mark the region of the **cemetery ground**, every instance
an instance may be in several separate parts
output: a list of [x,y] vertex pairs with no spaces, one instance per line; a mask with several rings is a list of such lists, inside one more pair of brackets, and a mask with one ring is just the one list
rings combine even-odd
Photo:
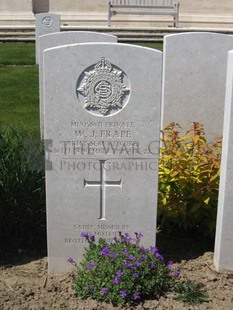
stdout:
[[[24,251],[15,255],[9,256],[0,267],[0,310],[47,310],[54,309],[105,310],[117,310],[122,308],[114,307],[109,304],[98,302],[94,300],[77,300],[72,289],[71,285],[74,273],[47,275],[47,258],[30,255]],[[122,309],[136,309],[145,310],[153,309],[168,310],[193,309],[228,310],[232,309],[233,299],[232,293],[233,285],[233,273],[224,272],[220,273],[216,272],[213,265],[213,242],[196,238],[193,235],[187,236],[176,234],[169,235],[158,233],[157,244],[160,249],[161,253],[165,253],[165,257],[173,260],[181,272],[180,278],[203,284],[205,290],[208,294],[208,301],[195,306],[191,306],[180,301],[175,301],[171,292],[157,300],[149,300],[130,307],[125,307]]]
[[[47,275],[47,262],[45,246],[45,226],[38,230],[39,236],[35,236],[37,230],[27,231],[27,236],[18,236],[16,231],[9,240],[10,246],[4,249],[0,246],[0,310],[10,310],[27,309],[31,310],[70,309],[119,309],[110,305],[92,300],[77,300],[71,286],[74,273],[69,273],[57,275]],[[157,245],[160,251],[164,255],[166,260],[173,260],[176,266],[181,272],[180,278],[203,284],[209,301],[199,305],[191,306],[173,299],[172,292],[158,300],[149,300],[125,309],[206,309],[232,309],[233,301],[232,291],[233,287],[233,272],[216,272],[213,263],[213,254],[214,240],[201,237],[191,233],[187,234],[173,232],[169,234],[160,231],[157,235]],[[35,65],[35,53],[34,44],[5,43],[0,45],[0,82],[1,86],[0,101],[1,110],[0,119],[0,124],[5,127],[22,128],[32,131],[35,137],[39,137],[38,69]]]

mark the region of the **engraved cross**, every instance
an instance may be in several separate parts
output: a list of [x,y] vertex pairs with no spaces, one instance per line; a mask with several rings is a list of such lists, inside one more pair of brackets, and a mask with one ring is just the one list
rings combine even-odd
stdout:
[[100,189],[100,220],[106,220],[106,187],[122,187],[122,183],[121,179],[117,181],[106,181],[106,173],[105,164],[106,160],[100,160],[100,181],[88,181],[84,179],[84,188],[89,187],[99,187]]

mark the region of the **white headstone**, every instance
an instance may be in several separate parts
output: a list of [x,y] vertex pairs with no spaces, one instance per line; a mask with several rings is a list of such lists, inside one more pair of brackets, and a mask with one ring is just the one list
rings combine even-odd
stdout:
[[233,37],[225,35],[212,33],[184,33],[180,34],[165,36],[164,43],[164,66],[162,112],[162,129],[170,122],[178,123],[183,127],[185,131],[190,128],[192,122],[199,122],[203,124],[205,128],[207,139],[210,140],[214,137],[222,135],[226,76],[227,58],[227,54],[229,50],[233,49]]
[[35,33],[36,53],[36,64],[40,63],[39,62],[39,55],[38,42],[38,38],[39,36],[55,32],[59,32],[60,30],[60,17],[58,14],[52,13],[41,13],[39,14],[35,14]]
[[226,95],[224,119],[223,142],[221,163],[220,184],[219,193],[218,208],[216,232],[215,243],[215,248],[214,259],[215,265],[218,271],[226,269],[227,270],[233,270],[233,193],[232,189],[233,181],[233,51],[229,51],[228,62]]
[[44,52],[45,139],[51,139],[51,151],[49,155],[52,166],[51,171],[46,171],[47,220],[49,272],[58,272],[67,271],[70,267],[66,262],[67,257],[72,256],[77,262],[81,260],[86,244],[84,239],[80,237],[80,232],[89,232],[100,238],[112,239],[120,231],[129,233],[140,232],[144,234],[144,246],[155,245],[157,196],[158,158],[160,119],[162,53],[152,49],[117,43],[86,43],[65,46],[49,49]]
[[58,32],[40,36],[38,39],[39,66],[39,78],[40,100],[40,128],[41,136],[43,139],[44,125],[44,105],[43,96],[44,98],[43,89],[43,54],[44,50],[52,47],[64,45],[77,43],[94,42],[117,42],[117,37],[112,35],[102,33],[83,31],[68,31],[64,32]]

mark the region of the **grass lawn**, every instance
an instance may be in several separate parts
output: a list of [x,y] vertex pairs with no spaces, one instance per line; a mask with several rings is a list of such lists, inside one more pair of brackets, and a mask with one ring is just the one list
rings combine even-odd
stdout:
[[[0,127],[22,127],[28,130],[36,131],[36,135],[39,135],[39,97],[38,66],[35,65],[35,43],[15,43],[0,43],[0,83],[1,87],[0,98]],[[136,42],[131,44],[144,46],[162,50],[163,46],[161,43],[148,43]]]
[[0,105],[1,109],[0,118],[0,125],[4,127],[6,126],[11,127],[23,127],[26,129],[35,130],[39,130],[39,94],[38,73],[38,69],[36,66],[30,67],[24,67],[19,66],[15,67],[0,67],[0,83],[1,87],[0,98]]
[[0,127],[10,127],[14,128],[16,127],[25,128],[26,130],[35,131],[37,136],[39,133],[39,95],[38,72],[38,68],[35,64],[35,43],[0,43],[0,83],[1,87],[0,98]]
[[34,65],[35,63],[35,44],[33,43],[10,43],[6,42],[8,43],[0,43],[0,65]]
[[146,42],[129,42],[129,44],[139,45],[142,46],[150,48],[157,49],[161,51],[163,51],[163,43]]

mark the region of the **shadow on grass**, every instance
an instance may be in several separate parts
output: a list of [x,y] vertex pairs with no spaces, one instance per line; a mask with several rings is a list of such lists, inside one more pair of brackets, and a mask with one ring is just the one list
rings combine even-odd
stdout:
[[15,235],[15,243],[13,242],[13,238],[9,238],[9,243],[2,244],[0,247],[0,267],[3,266],[8,267],[13,266],[22,265],[47,256],[47,248],[46,233],[45,229],[40,228],[38,231],[38,235],[34,235],[35,233],[29,236],[24,236],[25,247],[23,246],[18,246],[22,241],[19,235],[18,238]]
[[[158,248],[160,253],[164,255],[166,261],[171,260],[174,262],[179,263],[183,260],[188,260],[195,259],[200,256],[201,256],[206,252],[212,252],[214,249],[214,240],[210,238],[204,238],[196,233],[181,233],[179,232],[171,234],[167,234],[163,232],[158,232],[156,239],[156,244]],[[42,237],[41,235],[40,243],[31,247],[31,249],[28,248],[24,249],[18,249],[14,247],[9,247],[5,249],[0,249],[0,266],[4,266],[19,265],[23,264],[42,258],[47,255],[45,231]]]
[[210,252],[214,250],[214,239],[210,238],[204,238],[203,236],[199,235],[195,231],[190,233],[185,232],[183,233],[179,232],[175,232],[171,234],[167,234],[163,232],[157,233],[156,244],[158,248],[160,253],[163,254],[166,260],[171,260],[178,263],[182,260],[187,260],[194,259],[202,255],[206,252]]
[[27,249],[29,248],[24,249],[20,249],[20,248],[16,249],[15,247],[9,248],[11,247],[4,247],[0,248],[0,268],[3,267],[11,267],[28,263],[42,258],[48,255],[47,254],[46,238],[45,238],[41,240],[41,243],[36,246],[33,246],[32,249]]

